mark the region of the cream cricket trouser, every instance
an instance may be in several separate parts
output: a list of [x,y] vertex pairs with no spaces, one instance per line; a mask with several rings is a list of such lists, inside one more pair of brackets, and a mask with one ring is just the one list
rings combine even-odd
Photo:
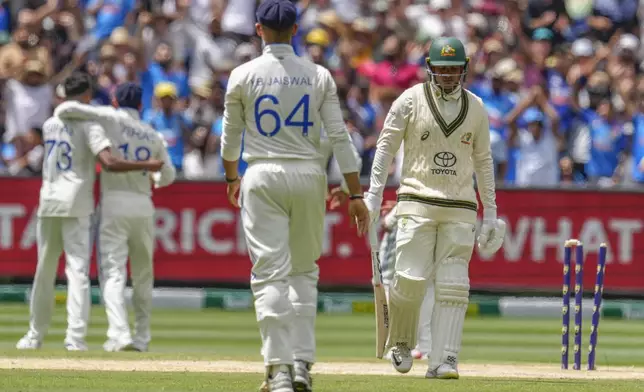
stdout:
[[[434,303],[434,283],[428,280],[427,291],[423,300],[419,316],[419,320],[417,336],[417,342],[416,349],[423,354],[429,354],[431,349],[431,319]],[[385,285],[385,291],[388,301],[389,291],[389,285],[393,277],[395,270],[396,248],[396,233],[397,229],[395,225],[391,231],[385,233],[382,238],[380,246],[380,256],[383,281]]]
[[53,311],[55,299],[54,291],[57,271],[61,254],[64,250],[66,263],[65,272],[67,280],[68,293],[67,300],[67,318],[68,324],[65,343],[84,343],[86,335],[91,303],[89,273],[92,241],[91,216],[85,217],[39,217],[37,224],[38,261],[31,292],[30,307],[30,326],[28,336],[39,341],[43,341],[48,329]]
[[[426,280],[429,285],[434,284],[435,301],[431,318],[431,339],[430,366],[435,367],[443,363],[456,364],[461,345],[463,323],[469,300],[469,281],[468,268],[475,241],[475,225],[466,223],[458,223],[438,222],[417,216],[402,216],[398,220],[396,251],[397,255],[395,270],[394,283],[417,279]],[[397,303],[390,303],[390,308],[396,307]],[[415,318],[412,311],[409,318]],[[396,311],[391,309],[392,314]]]
[[[154,218],[143,216],[121,216],[109,214],[110,208],[102,204],[99,225],[99,233],[97,239],[99,275],[100,284],[108,321],[107,338],[125,345],[131,343],[146,345],[151,341],[150,320],[152,308],[152,294],[154,281],[153,266],[154,238]],[[125,293],[125,289],[127,282],[127,266],[128,256],[130,260],[131,283],[133,287],[132,296],[132,304],[135,315],[134,337],[131,336]]]
[[256,314],[262,340],[262,352],[266,365],[293,364],[294,359],[315,363],[315,338],[314,329],[317,307],[317,286],[319,271],[316,261],[321,255],[325,214],[326,176],[317,161],[283,160],[254,162],[247,169],[241,185],[240,200],[242,221],[252,265],[251,286],[254,295]]

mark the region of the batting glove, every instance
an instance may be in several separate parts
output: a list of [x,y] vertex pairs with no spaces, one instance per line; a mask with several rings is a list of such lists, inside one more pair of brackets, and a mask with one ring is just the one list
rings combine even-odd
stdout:
[[503,220],[495,218],[497,216],[489,216],[484,218],[477,241],[477,245],[479,254],[484,257],[490,257],[496,253],[502,246],[506,231],[506,224]]

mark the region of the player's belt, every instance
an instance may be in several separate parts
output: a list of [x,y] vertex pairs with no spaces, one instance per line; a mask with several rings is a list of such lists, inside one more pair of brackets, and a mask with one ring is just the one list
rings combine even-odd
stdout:
[[477,204],[473,202],[458,200],[442,199],[444,198],[427,197],[410,194],[400,194],[396,197],[398,202],[405,201],[412,202],[416,202],[440,207],[453,208],[461,208],[471,210],[477,212]]

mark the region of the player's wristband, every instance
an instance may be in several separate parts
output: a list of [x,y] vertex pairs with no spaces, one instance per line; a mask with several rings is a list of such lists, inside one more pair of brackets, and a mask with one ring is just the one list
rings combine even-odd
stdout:
[[364,196],[361,194],[355,194],[357,195],[353,195],[349,196],[349,199],[352,200],[360,199],[364,199]]
[[239,176],[235,177],[234,179],[230,179],[226,177],[225,179],[228,184],[236,182],[239,178]]

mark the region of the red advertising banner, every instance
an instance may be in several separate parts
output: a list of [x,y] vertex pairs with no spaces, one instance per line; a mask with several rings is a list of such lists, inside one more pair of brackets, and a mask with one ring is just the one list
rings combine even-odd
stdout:
[[[605,291],[644,293],[644,193],[629,193],[555,190],[498,190],[497,197],[500,217],[508,221],[508,230],[503,248],[491,259],[483,259],[475,252],[471,262],[470,275],[472,289],[523,290],[560,290],[562,282],[563,243],[566,239],[577,238],[583,241],[587,255],[586,262],[585,287],[591,289],[594,285],[597,251],[602,242],[609,244]],[[155,193],[154,200],[157,207],[155,274],[157,280],[193,283],[248,283],[251,268],[238,212],[227,204],[224,184],[208,182],[180,182]],[[32,277],[36,264],[36,212],[40,183],[38,179],[0,178],[0,277]],[[370,282],[370,256],[365,239],[357,237],[354,228],[350,227],[346,209],[327,211],[323,254],[319,262],[321,272],[320,284],[326,286],[368,286]],[[385,198],[393,199],[396,191],[389,189]],[[92,261],[92,276],[96,277],[95,263]],[[62,262],[58,274],[64,276]]]

